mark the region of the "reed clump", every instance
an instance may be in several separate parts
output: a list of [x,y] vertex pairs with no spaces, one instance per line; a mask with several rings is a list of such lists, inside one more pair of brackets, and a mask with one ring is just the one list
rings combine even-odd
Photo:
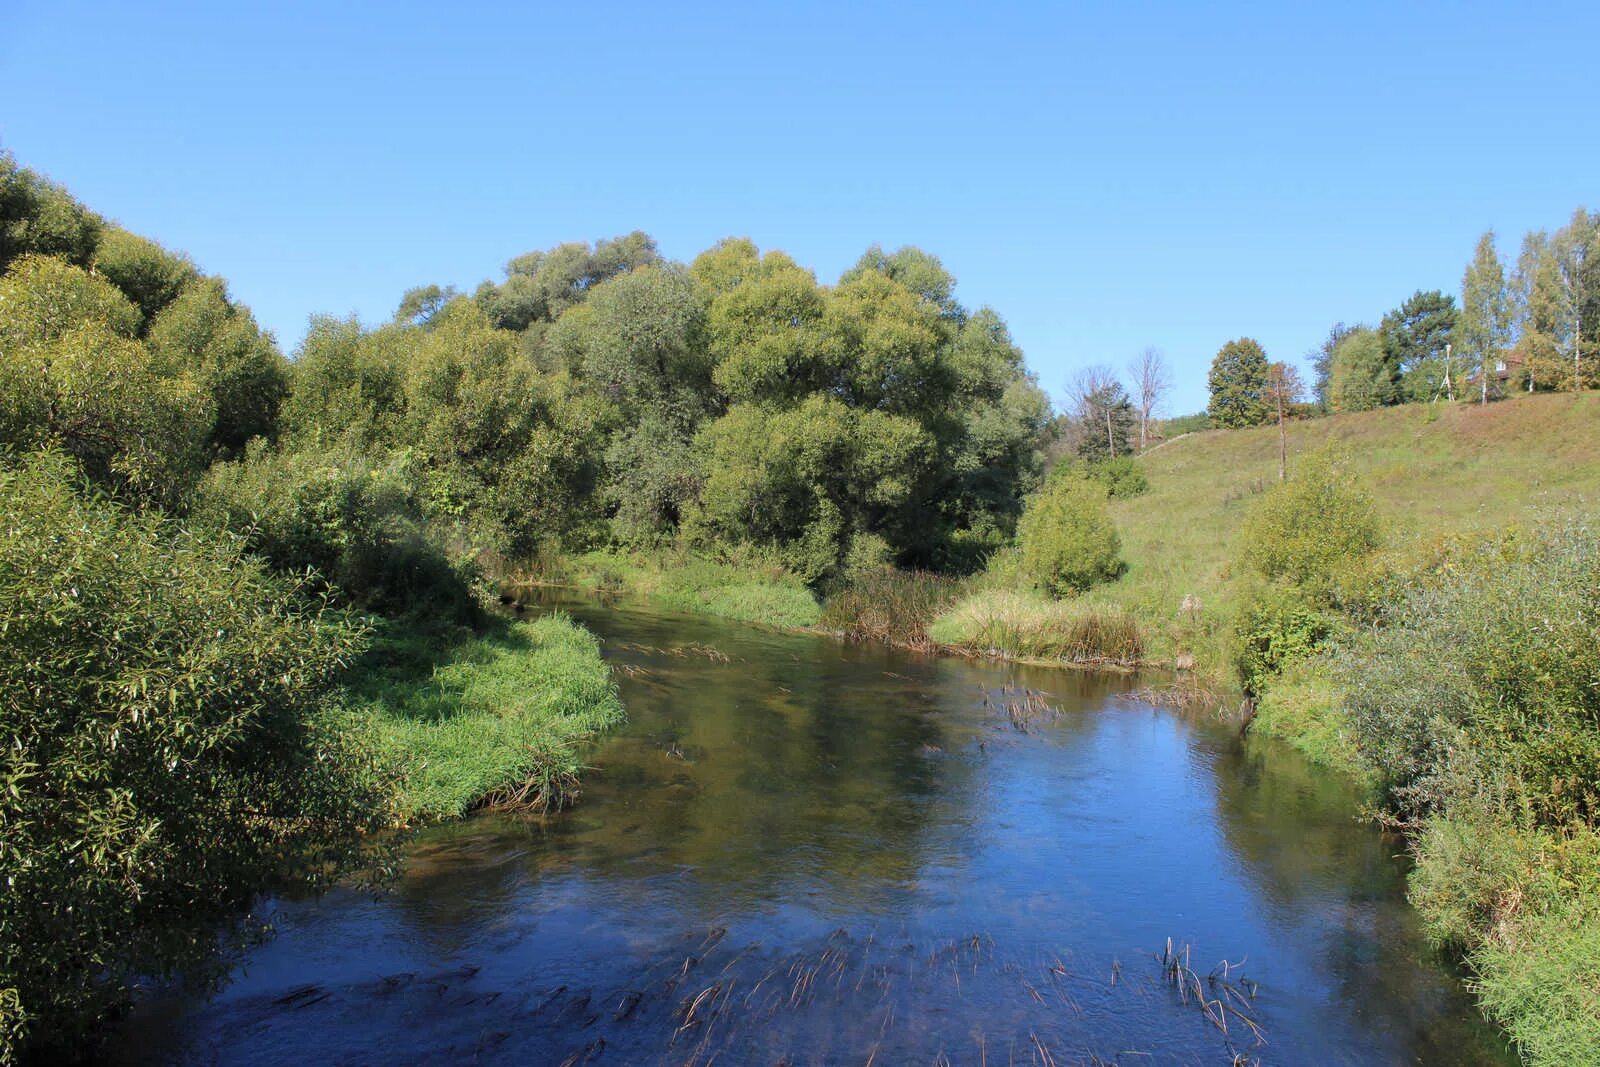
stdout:
[[1144,658],[1145,642],[1144,630],[1135,616],[1122,608],[1074,600],[1056,601],[1033,593],[1004,590],[977,592],[957,602],[934,622],[927,632],[934,641],[971,653],[1100,665],[1136,667]]
[[960,579],[925,571],[905,571],[886,568],[873,568],[858,572],[828,598],[823,607],[820,624],[823,628],[840,632],[849,640],[877,641],[925,651],[932,651],[936,645],[928,635],[928,626],[961,595],[965,583]]

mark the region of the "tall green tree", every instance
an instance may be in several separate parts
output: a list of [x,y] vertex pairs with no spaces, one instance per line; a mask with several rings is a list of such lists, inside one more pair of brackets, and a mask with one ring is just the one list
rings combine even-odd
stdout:
[[1227,343],[1219,351],[1213,362],[1208,380],[1210,396],[1208,412],[1213,425],[1224,428],[1248,427],[1263,424],[1271,415],[1263,395],[1267,385],[1268,361],[1263,347],[1252,338],[1244,337]]
[[1381,335],[1372,329],[1362,328],[1350,332],[1334,350],[1330,381],[1330,408],[1336,412],[1350,412],[1370,410],[1395,403],[1399,398],[1399,384],[1396,378],[1396,365],[1389,360]]
[[1446,345],[1451,344],[1458,314],[1453,297],[1437,290],[1424,292],[1419,290],[1406,299],[1401,305],[1385,314],[1378,328],[1390,374],[1399,378],[1398,400],[1425,401],[1444,393],[1443,377]]
[[1566,350],[1570,364],[1569,387],[1576,392],[1598,380],[1596,352],[1600,350],[1599,322],[1600,318],[1600,215],[1578,208],[1567,225],[1551,236],[1550,249],[1557,284],[1555,326],[1557,335]]
[[1330,411],[1330,394],[1333,354],[1339,343],[1359,326],[1349,326],[1342,321],[1334,324],[1321,344],[1306,354],[1306,358],[1313,370],[1313,396],[1317,407],[1323,411]]
[[1511,310],[1504,269],[1496,251],[1493,231],[1488,231],[1478,240],[1473,259],[1463,276],[1461,309],[1456,330],[1465,364],[1475,376],[1475,386],[1480,402],[1486,402],[1496,388],[1495,377],[1503,365],[1503,359],[1510,340]]

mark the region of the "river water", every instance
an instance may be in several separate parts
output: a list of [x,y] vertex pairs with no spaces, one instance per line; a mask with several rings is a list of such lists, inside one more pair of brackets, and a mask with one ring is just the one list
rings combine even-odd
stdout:
[[1426,946],[1404,901],[1403,844],[1351,819],[1354,801],[1343,784],[1283,750],[1139,701],[1124,678],[934,657],[571,599],[559,605],[603,637],[631,722],[595,748],[580,805],[548,820],[482,816],[420,834],[392,893],[339,892],[272,905],[277,936],[247,954],[217,994],[155,997],[140,1006],[111,1051],[122,1062],[240,1063],[815,1064],[1232,1064],[1510,1063],[1500,1036],[1478,1019],[1458,977]]

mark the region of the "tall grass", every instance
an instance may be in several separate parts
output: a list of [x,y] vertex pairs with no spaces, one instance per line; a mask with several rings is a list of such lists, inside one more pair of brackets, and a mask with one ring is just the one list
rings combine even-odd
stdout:
[[565,805],[577,796],[581,742],[624,719],[624,710],[595,638],[562,614],[522,623],[504,625],[481,637],[458,631],[420,631],[391,624],[380,631],[371,650],[357,665],[347,689],[351,703],[372,718],[382,743],[401,765],[403,775],[401,811],[409,821],[457,817],[475,808],[500,803],[538,810]]
[[1135,666],[1144,658],[1145,637],[1137,619],[1128,611],[1078,600],[1056,601],[1034,593],[997,589],[977,592],[958,601],[929,627],[929,636],[941,644],[978,654],[1001,653],[1012,657],[1063,661],[1085,664]]
[[961,593],[966,585],[962,580],[923,571],[902,571],[881,568],[858,571],[824,603],[820,626],[842,633],[849,639],[878,641],[926,651],[935,648],[927,628]]

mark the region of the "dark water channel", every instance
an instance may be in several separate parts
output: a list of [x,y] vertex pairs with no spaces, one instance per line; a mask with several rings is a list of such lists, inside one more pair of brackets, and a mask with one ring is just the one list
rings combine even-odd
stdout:
[[[547,821],[484,816],[422,834],[394,893],[379,898],[349,890],[275,905],[277,937],[248,954],[220,994],[146,1003],[123,1033],[116,1052],[124,1061],[206,1063],[982,1064],[1163,1063],[1456,1064],[1509,1063],[1499,1036],[1478,1020],[1458,979],[1427,949],[1403,900],[1402,844],[1353,821],[1345,787],[1283,750],[1241,745],[1229,731],[1139,703],[1121,678],[931,658],[573,600],[561,605],[603,637],[632,721],[594,751],[581,805]],[[1180,993],[1160,957],[1170,938],[1193,972]],[[1052,708],[1010,714],[1023,689],[1045,691]]]

